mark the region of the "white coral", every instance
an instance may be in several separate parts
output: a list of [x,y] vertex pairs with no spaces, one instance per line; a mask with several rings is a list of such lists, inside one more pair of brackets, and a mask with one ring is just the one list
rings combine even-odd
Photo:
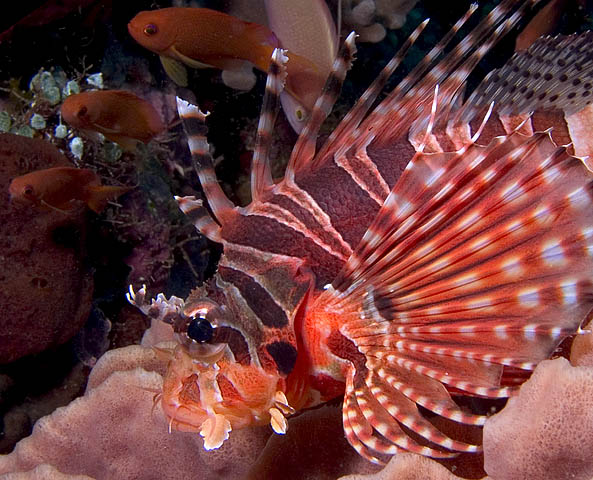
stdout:
[[360,41],[373,42],[379,42],[385,37],[386,29],[394,29],[401,28],[405,22],[407,13],[415,6],[418,0],[342,0],[344,22],[348,28],[356,31],[359,35]]

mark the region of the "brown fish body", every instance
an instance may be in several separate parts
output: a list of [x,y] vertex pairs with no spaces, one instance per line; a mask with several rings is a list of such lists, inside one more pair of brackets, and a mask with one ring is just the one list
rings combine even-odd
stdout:
[[102,186],[100,177],[91,170],[72,167],[55,167],[47,169],[34,171],[13,179],[9,187],[9,191],[12,201],[23,204],[31,204],[41,208],[67,211],[73,209],[76,205],[75,201],[83,201],[89,208],[98,213],[103,210],[109,200],[114,199],[130,190],[130,187]]
[[62,105],[61,112],[65,121],[72,126],[84,130],[98,132],[110,140],[120,144],[125,148],[131,148],[135,145],[135,141],[148,142],[166,128],[159,115],[151,104],[130,92],[122,90],[103,90],[101,91],[89,91],[69,96]]

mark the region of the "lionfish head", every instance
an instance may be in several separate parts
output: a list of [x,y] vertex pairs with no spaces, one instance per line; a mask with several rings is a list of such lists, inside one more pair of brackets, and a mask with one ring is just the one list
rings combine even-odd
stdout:
[[208,291],[204,288],[195,289],[185,303],[174,297],[169,301],[160,296],[151,304],[152,311],[163,321],[173,327],[176,344],[172,351],[160,398],[162,407],[170,423],[170,427],[178,430],[199,432],[204,439],[204,447],[209,450],[220,447],[229,436],[229,431],[251,425],[270,423],[275,432],[282,433],[286,432],[286,420],[284,416],[293,413],[281,387],[284,380],[273,363],[259,360],[266,357],[258,349],[256,331],[246,331],[241,327],[240,308],[232,298],[225,298],[222,290],[213,285]]

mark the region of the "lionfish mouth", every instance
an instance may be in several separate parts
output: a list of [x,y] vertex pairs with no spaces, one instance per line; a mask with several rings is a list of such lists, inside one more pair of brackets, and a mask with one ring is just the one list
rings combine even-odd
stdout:
[[265,372],[261,367],[237,365],[227,347],[224,343],[221,348],[213,348],[208,355],[198,358],[179,345],[175,349],[165,377],[161,399],[162,407],[169,421],[169,428],[183,431],[198,432],[204,439],[204,449],[209,450],[218,448],[229,438],[230,431],[248,426],[269,423],[276,433],[285,433],[287,429],[286,417],[295,411],[289,406],[285,395],[278,387],[278,377]]

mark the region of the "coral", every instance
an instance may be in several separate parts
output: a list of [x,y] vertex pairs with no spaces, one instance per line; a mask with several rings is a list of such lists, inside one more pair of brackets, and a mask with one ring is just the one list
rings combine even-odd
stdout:
[[9,473],[0,476],[0,480],[93,480],[92,478],[85,475],[73,475],[63,474],[53,467],[49,465],[43,464],[27,472]]
[[377,473],[365,475],[351,475],[340,477],[340,480],[389,480],[393,479],[402,480],[460,480],[460,477],[455,476],[444,467],[433,460],[429,458],[406,452],[401,452],[393,457],[383,470]]
[[83,208],[67,215],[57,211],[40,211],[34,208],[17,206],[9,203],[8,186],[11,179],[37,169],[70,164],[54,147],[46,142],[6,133],[0,135],[0,221],[3,226],[0,237],[0,305],[3,313],[0,319],[0,363],[7,363],[19,358],[66,342],[81,328],[89,314],[93,287],[92,276],[84,261],[85,254],[84,247],[85,217]]
[[518,396],[510,399],[506,407],[487,421],[484,430],[484,467],[492,480],[506,480],[525,479],[538,480],[555,479],[590,480],[593,476],[593,459],[590,454],[593,446],[593,369],[586,367],[573,367],[564,357],[541,362],[530,379],[521,388]]
[[202,448],[200,435],[178,432],[168,433],[167,423],[158,404],[153,407],[153,391],[161,388],[162,378],[156,373],[137,368],[133,370],[113,373],[104,381],[88,391],[86,395],[37,422],[32,435],[19,443],[13,453],[0,458],[0,473],[25,472],[40,465],[49,464],[64,473],[90,476],[95,479],[141,478],[145,480],[156,479],[197,478],[203,479],[242,478],[251,463],[245,459],[255,458],[267,436],[267,431],[261,428],[235,432],[234,438],[218,451],[209,454]]
[[344,22],[349,29],[355,30],[360,37],[359,41],[376,43],[381,41],[385,37],[386,29],[397,29],[402,27],[405,22],[407,13],[413,8],[418,0],[349,0],[343,2],[344,16]]

